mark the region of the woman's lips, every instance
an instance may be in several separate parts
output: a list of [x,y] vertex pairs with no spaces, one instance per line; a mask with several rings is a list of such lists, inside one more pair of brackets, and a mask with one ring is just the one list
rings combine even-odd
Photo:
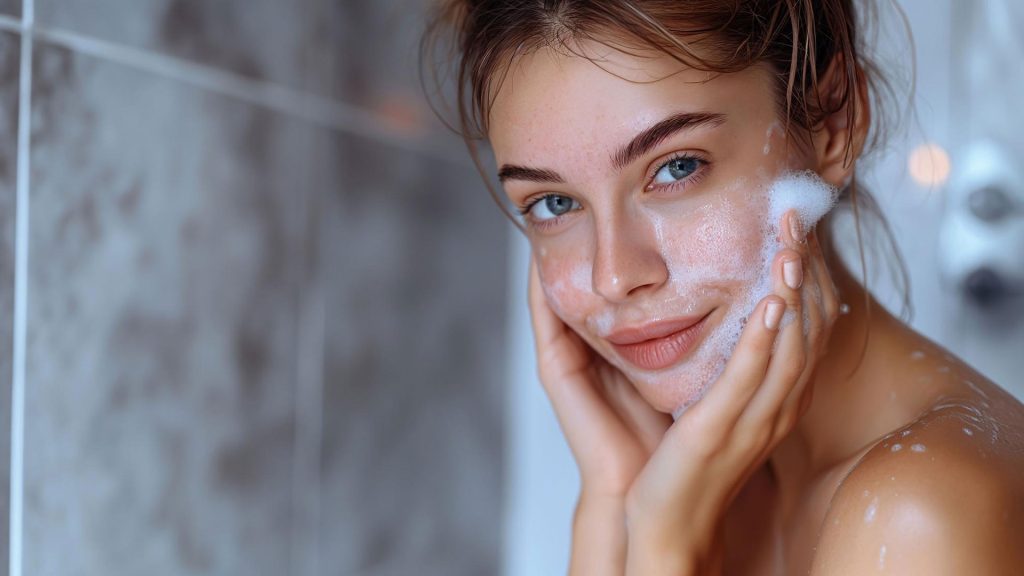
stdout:
[[640,368],[646,370],[658,370],[673,365],[685,356],[696,344],[709,313],[702,317],[682,318],[654,323],[631,329],[614,332],[606,338],[622,358]]

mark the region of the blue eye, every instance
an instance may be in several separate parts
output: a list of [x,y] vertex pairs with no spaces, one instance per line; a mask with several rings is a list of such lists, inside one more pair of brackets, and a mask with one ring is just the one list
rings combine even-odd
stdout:
[[570,197],[552,194],[549,194],[538,200],[529,208],[528,212],[534,220],[543,222],[557,217],[576,209],[580,208],[580,204]]
[[653,177],[653,184],[673,184],[692,176],[699,168],[703,161],[698,158],[687,156],[671,159],[660,167]]

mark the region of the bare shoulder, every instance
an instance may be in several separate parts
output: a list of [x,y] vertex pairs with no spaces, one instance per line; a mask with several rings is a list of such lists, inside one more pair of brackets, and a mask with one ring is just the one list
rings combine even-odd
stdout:
[[964,396],[939,400],[925,414],[875,443],[854,466],[836,491],[822,526],[812,570],[813,575],[835,575],[880,573],[911,574],[1018,574],[1024,565],[1024,414],[1018,403],[990,384],[975,384]]

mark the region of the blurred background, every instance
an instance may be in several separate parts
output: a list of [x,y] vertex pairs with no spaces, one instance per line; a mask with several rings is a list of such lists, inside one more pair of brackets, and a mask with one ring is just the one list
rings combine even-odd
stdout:
[[[416,52],[428,1],[415,0],[0,0],[0,493],[0,562],[12,575],[542,575],[565,573],[577,478],[571,459],[535,376],[525,300],[525,245],[488,196],[459,141],[434,119],[418,85]],[[918,54],[917,122],[879,154],[868,179],[892,225],[911,274],[915,326],[1020,395],[1024,344],[1024,120],[1013,115],[1024,92],[1022,9],[1009,0],[903,0]],[[883,10],[883,29],[873,43],[896,74],[909,77],[910,52],[894,12]],[[882,301],[899,312],[898,293],[881,271],[873,283]]]

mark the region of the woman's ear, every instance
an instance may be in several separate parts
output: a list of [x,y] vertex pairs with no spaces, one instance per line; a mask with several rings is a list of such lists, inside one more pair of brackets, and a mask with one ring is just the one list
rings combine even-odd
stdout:
[[[815,129],[812,140],[817,158],[817,173],[827,182],[842,189],[850,180],[857,160],[863,151],[870,124],[871,114],[866,77],[860,66],[855,66],[851,79],[846,68],[844,55],[836,56],[819,82],[819,89],[822,95],[821,100],[830,112]],[[854,85],[843,90],[852,80]]]

